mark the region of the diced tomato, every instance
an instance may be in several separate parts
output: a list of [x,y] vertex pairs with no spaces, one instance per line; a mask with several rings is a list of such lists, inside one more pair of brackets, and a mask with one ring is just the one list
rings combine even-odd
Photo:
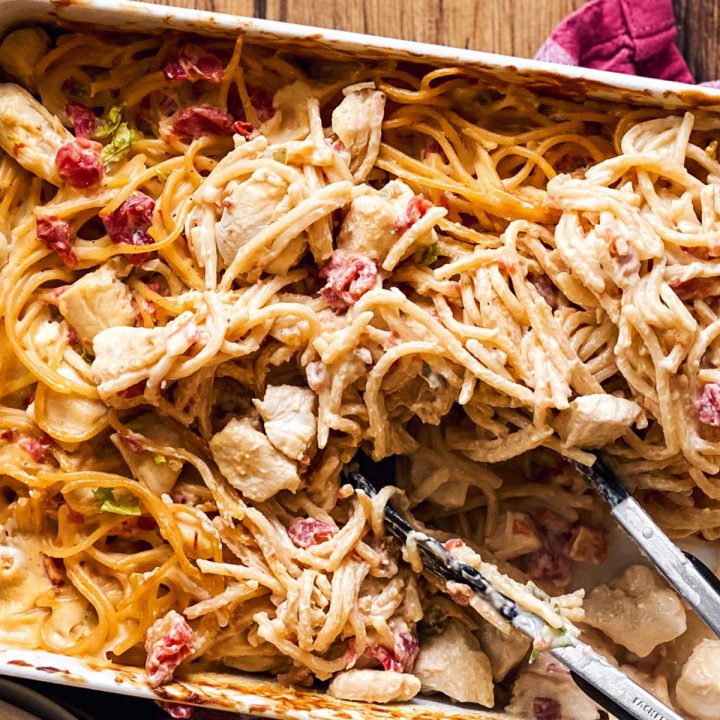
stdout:
[[536,697],[533,701],[532,711],[533,713],[533,720],[562,720],[562,709],[560,704],[556,699],[545,697]]
[[68,343],[71,345],[77,345],[79,342],[79,336],[76,329],[70,325],[68,328]]
[[[116,210],[102,218],[105,229],[113,242],[139,246],[152,244],[153,240],[147,232],[151,225],[155,202],[152,198],[142,192],[136,191],[125,200]],[[130,262],[134,265],[139,266],[149,258],[149,253],[127,255]]]
[[274,107],[272,95],[265,89],[255,86],[248,85],[247,88],[249,98],[257,115],[259,121],[263,123],[269,120],[274,116],[276,111]]
[[194,634],[187,622],[177,611],[171,610],[164,616],[156,621],[147,631],[145,646],[147,654],[145,666],[150,686],[156,688],[171,681],[175,671],[182,661],[191,655],[195,648],[195,641]]
[[381,284],[376,265],[370,258],[360,255],[347,255],[341,252],[335,252],[328,263],[324,266],[320,273],[320,277],[328,282],[319,292],[330,307],[337,311],[344,311],[353,305],[367,292]]
[[73,268],[77,267],[78,261],[74,248],[71,242],[71,229],[68,223],[53,216],[45,215],[36,216],[36,231],[37,237],[45,243],[47,247],[56,252],[66,266]]
[[186,108],[179,113],[175,118],[172,125],[172,134],[181,139],[187,140],[207,136],[229,136],[233,134],[234,119],[228,113],[210,105],[200,105]]
[[707,383],[704,387],[696,403],[698,418],[701,423],[715,427],[720,427],[720,384],[714,383]]
[[433,206],[431,202],[427,200],[425,200],[422,194],[413,196],[410,200],[404,212],[396,220],[394,224],[394,228],[397,233],[402,233],[409,229],[412,225],[423,217]]
[[92,110],[83,104],[78,102],[68,102],[65,107],[65,111],[69,119],[73,122],[74,132],[77,138],[91,138],[97,124],[97,119]]
[[53,440],[49,436],[45,435],[41,437],[26,437],[20,440],[18,444],[24,451],[30,455],[35,462],[42,463],[48,459],[49,451],[53,444]]
[[142,380],[119,392],[116,394],[123,399],[130,399],[139,396],[143,394],[148,380]]
[[56,155],[55,163],[61,178],[75,188],[82,189],[91,187],[100,183],[104,176],[103,164],[100,155],[103,146],[101,144],[83,137],[78,137],[75,141],[61,146]]
[[291,540],[296,547],[307,548],[313,545],[319,544],[330,538],[337,532],[337,528],[329,523],[312,518],[294,518],[287,531]]
[[223,67],[219,58],[213,54],[206,51],[201,47],[195,44],[187,44],[181,50],[176,58],[165,65],[162,72],[167,81],[179,81],[188,80],[192,82],[202,80],[217,84],[223,81]]

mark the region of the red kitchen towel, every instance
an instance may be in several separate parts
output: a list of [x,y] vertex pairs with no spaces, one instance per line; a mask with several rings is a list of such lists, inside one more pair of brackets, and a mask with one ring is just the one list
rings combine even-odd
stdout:
[[536,54],[536,59],[554,62],[689,83],[693,83],[694,79],[674,42],[676,34],[674,15],[671,0],[590,0],[584,6],[570,15],[558,26]]

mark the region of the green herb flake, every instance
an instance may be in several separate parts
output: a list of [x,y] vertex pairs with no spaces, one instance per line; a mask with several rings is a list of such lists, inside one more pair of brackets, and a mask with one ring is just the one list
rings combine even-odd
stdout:
[[154,460],[155,464],[159,465],[167,463],[167,458],[163,455],[159,453],[158,453],[154,455]]
[[94,134],[96,138],[103,138],[111,136],[115,133],[122,123],[122,106],[113,106],[97,128]]
[[123,158],[129,151],[133,143],[142,137],[142,134],[135,130],[130,128],[124,121],[117,129],[113,135],[111,142],[104,147],[101,153],[101,159],[107,164],[116,162]]
[[424,250],[421,260],[422,264],[427,266],[431,265],[438,260],[439,256],[439,243],[435,242]]
[[96,501],[100,503],[100,510],[102,511],[124,516],[140,516],[141,512],[137,498],[131,495],[127,500],[121,501],[116,500],[113,490],[109,488],[102,487],[94,490],[94,496]]

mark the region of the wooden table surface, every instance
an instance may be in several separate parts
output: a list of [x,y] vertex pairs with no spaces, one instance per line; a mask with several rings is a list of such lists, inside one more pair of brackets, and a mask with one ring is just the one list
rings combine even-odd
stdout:
[[[532,56],[557,23],[570,12],[583,4],[583,0],[153,0],[167,4],[356,31],[527,57]],[[678,21],[678,42],[698,80],[720,78],[720,2],[716,0],[673,0]]]

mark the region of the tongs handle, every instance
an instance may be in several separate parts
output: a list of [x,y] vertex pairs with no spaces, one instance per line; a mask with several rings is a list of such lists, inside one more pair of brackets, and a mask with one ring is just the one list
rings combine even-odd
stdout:
[[710,569],[694,556],[683,552],[667,536],[649,515],[628,492],[619,479],[603,459],[597,455],[596,462],[590,467],[574,462],[576,467],[590,485],[597,490],[608,503],[613,517],[638,546],[668,582],[718,637],[720,637],[720,582]]

